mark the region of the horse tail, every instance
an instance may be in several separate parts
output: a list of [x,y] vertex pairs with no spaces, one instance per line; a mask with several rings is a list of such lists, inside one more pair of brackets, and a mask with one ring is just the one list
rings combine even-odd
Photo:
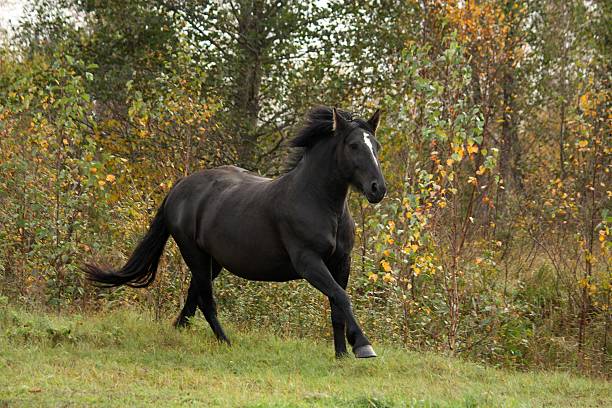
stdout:
[[125,265],[120,270],[106,270],[92,264],[86,264],[81,268],[86,274],[89,280],[99,283],[100,286],[111,287],[126,285],[133,287],[147,287],[155,280],[158,264],[166,243],[170,235],[165,223],[164,214],[164,207],[166,200],[165,198],[153,219],[146,234],[139,243]]

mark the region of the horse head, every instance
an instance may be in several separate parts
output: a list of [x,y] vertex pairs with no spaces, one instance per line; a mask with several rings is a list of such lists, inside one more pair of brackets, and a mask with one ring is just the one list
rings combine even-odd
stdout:
[[334,108],[333,113],[333,125],[334,137],[338,139],[337,157],[339,169],[353,187],[364,194],[370,203],[379,203],[386,194],[386,184],[382,173],[378,156],[380,145],[375,136],[380,120],[380,110],[376,111],[368,121],[358,120],[349,121]]

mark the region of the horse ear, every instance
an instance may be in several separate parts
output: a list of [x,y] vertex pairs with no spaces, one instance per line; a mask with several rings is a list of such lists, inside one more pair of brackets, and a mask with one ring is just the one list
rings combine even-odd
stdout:
[[381,110],[379,109],[376,110],[376,111],[368,121],[368,123],[372,128],[374,131],[375,133],[380,123]]
[[335,107],[333,109],[333,126],[332,128],[334,132],[341,130],[347,127],[347,123],[345,119],[343,118],[341,114],[340,115]]

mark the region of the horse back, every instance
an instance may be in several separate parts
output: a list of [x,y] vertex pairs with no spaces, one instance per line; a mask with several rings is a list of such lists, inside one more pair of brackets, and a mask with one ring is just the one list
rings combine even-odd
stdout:
[[[165,215],[170,232],[181,248],[181,244],[194,247],[211,255],[222,265],[236,275],[255,280],[283,280],[294,279],[298,276],[291,272],[292,268],[279,233],[276,217],[278,200],[275,195],[279,194],[272,180],[254,174],[235,166],[224,166],[218,168],[203,170],[181,180],[168,195],[165,207]],[[283,276],[275,276],[275,270],[284,270]]]

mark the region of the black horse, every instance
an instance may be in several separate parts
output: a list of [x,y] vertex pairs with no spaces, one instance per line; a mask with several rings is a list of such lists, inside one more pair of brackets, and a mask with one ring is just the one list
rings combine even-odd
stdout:
[[354,240],[354,222],[349,212],[347,197],[349,185],[363,193],[371,204],[380,202],[386,193],[385,183],[377,157],[379,143],[374,137],[379,121],[379,110],[367,122],[341,110],[319,107],[310,112],[304,126],[290,144],[297,149],[287,172],[277,179],[264,178],[237,167],[227,166],[200,171],[178,181],[165,198],[146,234],[122,269],[107,271],[89,263],[84,269],[90,279],[102,285],[144,287],[152,283],[167,239],[172,235],[192,273],[192,280],[185,305],[176,323],[182,326],[195,312],[197,303],[219,341],[229,342],[217,318],[212,283],[223,267],[232,273],[245,279],[263,281],[283,281],[305,279],[329,298],[336,356],[346,355],[345,334],[357,358],[376,357],[374,350],[355,318],[346,289],[350,271],[350,258]]

